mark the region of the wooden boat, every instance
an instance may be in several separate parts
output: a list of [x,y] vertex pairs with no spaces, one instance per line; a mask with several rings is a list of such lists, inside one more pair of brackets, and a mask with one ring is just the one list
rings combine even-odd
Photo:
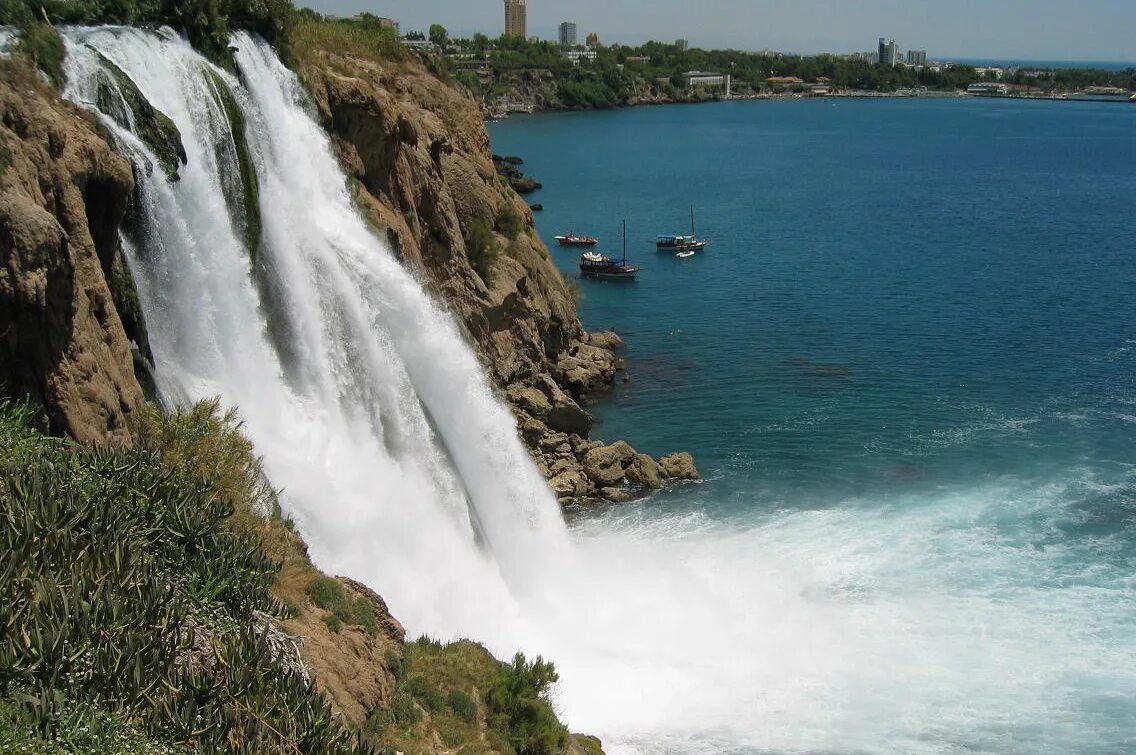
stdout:
[[621,279],[625,280],[634,279],[639,270],[638,266],[628,264],[626,257],[626,221],[623,221],[623,255],[619,261],[598,252],[585,252],[580,258],[580,270],[582,275],[592,277],[610,279]]
[[657,250],[661,252],[670,252],[701,251],[706,245],[706,241],[698,239],[695,232],[694,208],[691,206],[691,235],[657,235],[656,244]]
[[558,242],[560,246],[579,246],[592,247],[598,245],[598,239],[587,236],[578,236],[572,233],[564,235],[559,235],[554,237]]

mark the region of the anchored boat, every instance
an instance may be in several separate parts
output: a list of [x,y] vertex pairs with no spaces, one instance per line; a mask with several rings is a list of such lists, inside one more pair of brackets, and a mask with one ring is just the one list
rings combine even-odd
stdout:
[[639,270],[638,266],[628,264],[626,257],[626,221],[623,221],[623,256],[617,261],[612,257],[596,252],[585,252],[580,258],[580,270],[582,275],[592,277],[610,279],[634,279]]
[[656,242],[657,252],[672,252],[680,253],[701,251],[706,245],[706,241],[698,239],[695,232],[694,206],[691,206],[691,235],[658,235]]
[[592,247],[598,244],[598,239],[588,236],[579,236],[572,233],[564,235],[559,235],[554,237],[558,242],[560,246],[577,246]]

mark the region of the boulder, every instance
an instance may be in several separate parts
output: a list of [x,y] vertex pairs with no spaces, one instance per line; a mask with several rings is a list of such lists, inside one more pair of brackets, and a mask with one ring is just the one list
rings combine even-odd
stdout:
[[625,503],[631,501],[633,497],[630,491],[623,488],[613,487],[605,487],[600,490],[600,495],[605,499],[614,503]]
[[593,423],[593,418],[574,401],[565,396],[565,401],[552,406],[547,416],[547,422],[550,428],[559,431],[585,437],[590,433]]
[[600,331],[587,334],[588,338],[587,343],[592,346],[611,351],[622,348],[626,345],[623,340],[613,329],[609,331]]
[[621,457],[614,447],[601,445],[588,451],[585,455],[583,461],[584,470],[589,478],[602,485],[609,485],[623,479],[625,475]]
[[664,457],[659,460],[659,464],[665,477],[673,479],[700,480],[701,476],[696,467],[692,455],[687,452],[676,452]]
[[663,469],[650,455],[640,453],[636,455],[626,472],[626,478],[631,483],[652,489],[660,489],[663,485]]
[[553,407],[550,401],[542,391],[536,388],[522,385],[511,385],[507,392],[510,402],[538,419],[545,420],[548,416]]
[[549,485],[559,499],[578,497],[586,495],[590,492],[592,486],[583,471],[577,468],[560,473],[549,480]]

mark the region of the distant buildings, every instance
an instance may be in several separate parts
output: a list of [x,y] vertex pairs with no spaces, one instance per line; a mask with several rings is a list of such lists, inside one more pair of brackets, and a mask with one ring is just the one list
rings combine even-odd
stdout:
[[772,76],[766,79],[767,84],[771,89],[779,91],[787,89],[800,87],[804,84],[804,80],[799,77],[793,76]]
[[600,39],[597,33],[592,32],[587,35],[586,40],[586,47],[593,48],[599,46],[600,42]]
[[572,22],[565,21],[560,24],[558,37],[559,43],[562,47],[574,47],[578,45],[577,29],[577,25]]
[[897,64],[899,55],[898,46],[894,40],[885,42],[885,38],[881,37],[878,44],[878,62],[884,65],[893,66]]
[[699,71],[688,71],[681,74],[689,89],[722,90],[727,99],[731,94],[731,75],[718,73]]
[[504,0],[505,12],[505,35],[515,37],[526,38],[527,34],[527,19],[526,0]]
[[907,50],[906,63],[910,66],[925,66],[927,63],[927,54],[925,50]]
[[679,52],[686,52],[689,48],[689,42],[686,38],[682,38],[675,41],[675,45]]

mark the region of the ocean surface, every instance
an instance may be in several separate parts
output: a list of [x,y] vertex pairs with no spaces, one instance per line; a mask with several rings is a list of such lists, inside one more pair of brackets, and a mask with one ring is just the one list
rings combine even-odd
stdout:
[[[707,478],[634,504],[575,514],[571,534],[584,547],[618,538],[645,550],[659,547],[711,585],[718,607],[661,608],[660,621],[685,623],[684,652],[706,664],[665,660],[659,674],[615,677],[640,704],[606,712],[567,689],[564,706],[606,734],[617,752],[852,752],[1136,753],[1136,107],[1114,104],[955,99],[817,100],[727,103],[519,117],[490,126],[494,152],[524,157],[524,170],[544,183],[537,226],[545,241],[566,230],[601,236],[601,248],[618,254],[620,222],[626,218],[628,257],[643,268],[636,282],[579,281],[581,318],[589,329],[615,328],[626,338],[627,381],[592,406],[600,439],[624,438],[653,455],[689,449]],[[709,248],[689,260],[655,252],[655,234],[689,232],[691,205]],[[550,247],[565,275],[575,279],[577,253]]]

